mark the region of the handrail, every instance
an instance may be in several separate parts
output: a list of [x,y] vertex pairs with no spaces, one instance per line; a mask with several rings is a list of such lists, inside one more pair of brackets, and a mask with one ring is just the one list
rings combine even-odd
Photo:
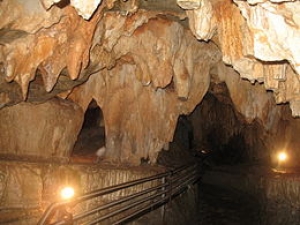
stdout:
[[[170,171],[139,179],[100,189],[93,191],[77,197],[72,200],[52,203],[46,210],[37,225],[60,225],[67,224],[70,222],[63,219],[59,219],[53,223],[48,222],[54,217],[55,212],[57,212],[68,207],[74,207],[79,204],[97,197],[107,195],[120,190],[132,187],[152,181],[161,181],[157,185],[138,192],[104,204],[100,205],[88,210],[79,213],[68,218],[72,223],[92,215],[98,212],[111,209],[104,216],[100,216],[96,218],[92,218],[88,224],[94,224],[120,214],[130,209],[135,208],[130,214],[117,219],[113,224],[117,224],[125,221],[143,212],[144,211],[160,205],[164,204],[170,200],[176,195],[180,193],[187,188],[190,183],[195,182],[199,179],[198,167],[197,163],[192,165],[185,165]],[[128,204],[124,206],[119,206],[120,204],[128,202]]]

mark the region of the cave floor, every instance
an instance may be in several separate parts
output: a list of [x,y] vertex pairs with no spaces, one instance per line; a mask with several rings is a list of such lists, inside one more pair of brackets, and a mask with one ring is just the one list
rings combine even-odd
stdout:
[[252,198],[248,195],[237,190],[221,188],[210,184],[200,183],[199,188],[199,200],[198,207],[199,205],[198,215],[193,224],[202,225],[242,225],[240,224],[249,225],[254,225],[261,224],[260,217],[260,213],[259,204]]

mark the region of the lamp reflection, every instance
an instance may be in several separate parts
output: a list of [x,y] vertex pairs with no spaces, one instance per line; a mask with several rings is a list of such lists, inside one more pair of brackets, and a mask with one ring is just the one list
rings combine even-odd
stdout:
[[286,162],[288,158],[288,156],[286,152],[284,151],[277,153],[277,164],[275,169],[272,170],[275,172],[282,173],[286,173]]

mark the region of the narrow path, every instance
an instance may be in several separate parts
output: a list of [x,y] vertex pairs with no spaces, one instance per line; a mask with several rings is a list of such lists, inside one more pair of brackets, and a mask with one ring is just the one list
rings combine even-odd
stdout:
[[260,209],[259,205],[254,198],[245,194],[235,190],[231,190],[207,184],[202,183],[199,187],[199,211],[198,216],[193,224],[202,225],[257,225],[262,224],[260,220]]

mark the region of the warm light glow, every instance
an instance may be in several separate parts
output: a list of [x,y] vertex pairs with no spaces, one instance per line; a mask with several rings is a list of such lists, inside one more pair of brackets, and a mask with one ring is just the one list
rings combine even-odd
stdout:
[[286,160],[287,158],[287,154],[284,152],[280,152],[278,155],[278,160],[282,162]]
[[62,198],[66,200],[70,199],[74,196],[75,192],[73,188],[71,187],[65,187],[61,190],[60,194]]

